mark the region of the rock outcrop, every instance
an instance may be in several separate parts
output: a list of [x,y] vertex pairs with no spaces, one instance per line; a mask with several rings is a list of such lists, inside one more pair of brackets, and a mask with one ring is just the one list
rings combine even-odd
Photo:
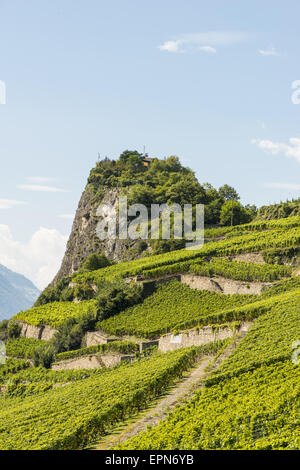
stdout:
[[106,191],[101,200],[94,193],[91,187],[87,186],[82,195],[78,206],[64,257],[59,271],[50,285],[55,285],[61,278],[71,275],[78,270],[82,262],[92,253],[103,253],[110,261],[118,262],[137,257],[138,253],[133,250],[138,241],[132,240],[109,239],[101,241],[97,235],[96,229],[99,218],[96,213],[100,204],[109,204],[116,208],[118,203],[118,198],[120,191],[116,189],[111,189]]

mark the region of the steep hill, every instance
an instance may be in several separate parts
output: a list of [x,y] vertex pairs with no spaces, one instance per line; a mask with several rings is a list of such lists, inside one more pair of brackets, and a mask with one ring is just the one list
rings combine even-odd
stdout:
[[36,288],[32,282],[22,275],[21,275],[10,270],[2,265],[0,265],[0,321],[4,319],[8,319],[21,310],[29,309],[33,305],[40,293],[40,291]]
[[182,205],[186,203],[198,204],[205,204],[205,225],[228,225],[231,221],[231,203],[229,199],[235,198],[232,215],[234,224],[249,222],[255,216],[256,210],[255,206],[243,208],[237,201],[239,197],[235,190],[226,184],[217,190],[207,183],[200,184],[192,170],[183,166],[177,157],[172,156],[163,160],[155,158],[145,158],[136,151],[124,151],[117,160],[106,159],[97,163],[90,173],[86,187],[80,199],[66,251],[61,267],[52,284],[53,286],[62,278],[70,275],[77,271],[83,261],[92,253],[102,253],[114,262],[118,262],[138,258],[149,252],[154,254],[168,251],[182,247],[184,243],[179,240],[157,240],[152,242],[137,240],[109,240],[101,241],[96,234],[96,226],[99,219],[96,213],[97,209],[101,203],[109,204],[117,208],[119,195],[127,195],[129,205],[139,202],[149,208],[151,204],[176,203]]
[[[18,313],[11,324],[2,326],[1,334],[6,338],[7,363],[0,366],[0,449],[80,449],[92,446],[99,448],[105,434],[107,447],[116,446],[126,449],[300,449],[299,423],[300,287],[300,216],[251,221],[243,224],[218,226],[229,207],[237,207],[226,199],[219,188],[217,198],[207,202],[210,210],[220,198],[222,205],[213,228],[205,228],[205,246],[197,250],[147,244],[147,248],[134,252],[124,246],[118,262],[102,264],[101,252],[109,254],[107,245],[95,246],[93,236],[95,220],[81,209],[87,207],[83,201],[75,222],[92,221],[73,230],[62,269],[55,286],[46,288],[34,307]],[[153,162],[152,166],[141,169],[141,155],[127,155],[118,162],[100,162],[92,172],[85,192],[93,206],[113,191],[126,191],[131,202],[147,195],[159,203],[167,193],[179,200],[203,201],[211,189],[203,188],[188,169],[182,169],[177,159]],[[141,415],[149,405],[155,407],[155,426],[148,429]],[[112,439],[119,421],[126,428],[122,439]],[[155,164],[159,169],[159,179],[153,188],[145,182],[155,180]],[[167,417],[164,409],[166,404],[172,405]],[[190,183],[187,195],[182,180]],[[141,181],[134,184],[133,175]],[[83,265],[79,261],[88,255]],[[111,260],[117,253],[112,249]]]

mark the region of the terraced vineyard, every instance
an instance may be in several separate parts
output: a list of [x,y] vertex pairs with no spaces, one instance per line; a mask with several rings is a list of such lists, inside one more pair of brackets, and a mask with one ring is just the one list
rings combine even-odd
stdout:
[[94,311],[95,304],[94,299],[90,301],[84,301],[79,303],[69,302],[54,302],[41,306],[32,308],[28,310],[21,312],[15,316],[16,319],[24,321],[33,326],[48,325],[55,328],[62,324],[66,320],[70,318],[79,318],[90,310]]
[[168,419],[147,432],[129,440],[119,448],[126,449],[162,450],[171,449],[207,450],[224,449],[299,449],[300,445],[299,424],[299,398],[300,368],[289,361],[261,367],[253,372],[249,372],[204,390],[202,393],[196,393],[195,398],[169,415]]
[[179,281],[172,281],[172,282],[164,284],[152,295],[146,299],[143,303],[127,309],[119,314],[101,322],[99,325],[105,332],[119,336],[124,335],[134,335],[139,337],[154,338],[169,331],[180,327],[184,325],[210,322],[210,315],[227,309],[248,304],[249,302],[257,300],[258,296],[240,295],[225,296],[214,292],[202,291],[198,291],[180,283]]
[[122,354],[136,354],[139,350],[139,344],[135,343],[123,341],[116,341],[105,344],[101,344],[78,349],[77,350],[69,351],[57,354],[55,360],[57,362],[84,356],[88,355],[97,354],[103,354],[111,352],[114,352]]
[[[102,286],[104,280],[138,276],[151,280],[180,273],[188,273],[213,278],[218,276],[242,282],[244,286],[252,282],[269,283],[259,295],[230,295],[191,288],[177,280],[147,284],[155,287],[152,293],[147,291],[142,301],[128,308],[109,312],[110,317],[97,323],[96,328],[105,334],[117,336],[121,340],[83,348],[83,336],[79,336],[76,345],[56,350],[55,362],[92,355],[111,353],[135,354],[135,362],[110,369],[66,370],[56,371],[30,365],[34,350],[47,342],[28,338],[10,339],[6,341],[7,362],[0,366],[0,449],[80,449],[91,443],[117,422],[124,420],[160,395],[203,354],[224,356],[222,348],[228,347],[232,354],[215,370],[208,370],[203,386],[189,401],[174,409],[165,421],[122,444],[122,449],[300,449],[298,406],[300,367],[291,361],[292,343],[300,339],[299,307],[300,303],[300,285],[298,252],[300,244],[300,216],[272,221],[260,221],[240,226],[206,230],[205,236],[207,243],[198,251],[180,250],[117,264],[93,271],[73,275],[71,288]],[[176,334],[190,328],[197,329],[209,325],[215,330],[224,324],[233,330],[245,321],[254,322],[246,336],[235,346],[236,338],[162,354],[150,349],[148,358],[138,355],[139,346],[134,337],[154,339],[171,331]],[[97,312],[97,299],[78,302],[53,302],[18,313],[16,318],[34,326],[48,325],[54,328],[62,326],[60,341],[68,344],[68,333],[63,330],[67,319],[80,319],[88,312]],[[260,264],[231,260],[236,254],[253,252],[270,261]],[[76,324],[71,332],[75,336],[80,334]]]
[[300,369],[298,364],[294,364],[291,359],[292,343],[300,337],[299,307],[300,299],[300,289],[276,297],[270,305],[268,312],[256,321],[247,335],[220,368],[206,380],[206,388],[185,405],[179,407],[169,415],[168,419],[152,429],[128,441],[119,448],[127,449],[300,449],[299,418],[300,386]]
[[299,318],[300,290],[290,295],[287,295],[281,299],[280,303],[274,303],[268,311],[268,313],[257,319],[247,335],[239,345],[236,350],[222,365],[218,370],[217,373],[212,375],[208,382],[210,384],[216,383],[228,377],[234,376],[246,371],[251,370],[261,365],[290,359],[292,343],[300,338],[300,322]]
[[272,282],[290,276],[292,272],[291,266],[287,266],[267,264],[258,264],[243,262],[235,262],[220,258],[213,258],[210,262],[206,262],[200,259],[200,260],[187,261],[179,263],[175,263],[171,265],[163,266],[153,269],[145,271],[144,276],[145,279],[153,279],[170,274],[181,273],[185,273],[186,272],[198,275],[211,277],[216,276],[222,276],[229,279],[248,281]]
[[195,259],[251,252],[274,248],[298,247],[300,244],[300,226],[294,226],[288,230],[281,229],[271,230],[264,230],[260,232],[252,232],[240,235],[226,240],[222,240],[204,245],[202,249],[197,251],[183,249],[160,255],[151,256],[125,263],[122,263],[97,270],[90,273],[79,274],[75,275],[73,279],[75,283],[89,283],[96,284],[105,279],[107,280],[119,277],[128,277],[137,275],[143,273],[148,270],[157,268],[162,266]]
[[7,356],[17,358],[32,358],[34,350],[45,342],[37,339],[31,338],[20,337],[12,340],[8,340],[6,343],[6,352]]
[[28,396],[24,398],[13,397],[5,399],[0,398],[0,449],[76,449],[84,447],[91,440],[102,434],[109,425],[124,418],[128,413],[143,407],[147,402],[160,393],[177,377],[185,370],[189,368],[197,358],[198,354],[196,347],[165,354],[160,354],[133,364],[125,365],[110,371],[105,371],[72,384],[47,391],[43,390],[39,395]]

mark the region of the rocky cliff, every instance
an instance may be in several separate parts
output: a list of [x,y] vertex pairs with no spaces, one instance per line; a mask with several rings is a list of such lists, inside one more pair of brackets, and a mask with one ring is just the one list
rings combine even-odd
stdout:
[[[172,156],[162,160],[155,158],[147,158],[136,151],[127,150],[116,160],[105,159],[97,163],[90,173],[87,184],[79,203],[65,255],[60,269],[52,283],[53,286],[60,279],[77,271],[83,261],[92,253],[102,253],[112,261],[117,262],[128,260],[142,256],[147,251],[158,253],[181,248],[183,240],[157,240],[146,242],[142,240],[129,240],[109,239],[102,241],[97,237],[96,229],[99,218],[96,213],[100,203],[107,203],[116,207],[118,202],[118,197],[121,193],[128,197],[128,205],[142,203],[149,209],[152,204],[178,204],[182,206],[186,204],[205,204],[205,223],[212,226],[219,225],[221,210],[229,193],[238,196],[234,188],[225,185],[217,190],[207,183],[201,185],[192,170],[181,165],[178,157]],[[248,216],[246,221],[250,221],[253,216],[248,209],[242,207],[243,217]]]
[[96,213],[100,203],[105,204],[109,204],[116,207],[120,190],[107,188],[101,201],[94,193],[91,187],[88,184],[80,199],[73,224],[71,234],[68,241],[66,251],[59,271],[51,284],[55,285],[57,281],[66,276],[68,276],[77,271],[83,261],[92,253],[102,253],[109,259],[114,262],[118,262],[127,259],[131,259],[139,255],[135,249],[137,242],[130,240],[108,239],[101,242],[96,233],[96,228],[99,218]]

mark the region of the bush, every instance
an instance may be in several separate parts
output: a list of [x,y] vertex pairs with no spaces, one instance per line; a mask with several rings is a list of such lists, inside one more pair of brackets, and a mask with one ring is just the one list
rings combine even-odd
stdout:
[[[71,277],[63,277],[54,287],[50,286],[44,289],[44,290],[40,295],[34,305],[34,306],[38,306],[46,304],[52,302],[63,300],[62,297],[61,299],[63,293],[68,287],[71,280]],[[69,300],[73,300],[73,298],[71,299],[67,299]]]
[[117,314],[122,310],[139,302],[142,298],[142,287],[135,283],[127,283],[120,279],[118,279],[111,281],[104,281],[99,288],[99,292],[96,298],[97,316],[98,320],[103,320]]
[[52,344],[49,344],[41,346],[33,351],[33,356],[34,366],[36,367],[40,366],[48,369],[50,368],[55,357],[55,350]]
[[103,268],[110,265],[111,264],[109,260],[107,259],[105,255],[101,254],[91,254],[84,260],[80,268],[81,273],[82,272],[87,272],[92,271]]
[[9,339],[17,338],[20,336],[21,330],[21,325],[17,322],[13,320],[8,323],[7,333]]
[[6,331],[8,327],[9,321],[10,320],[2,320],[4,321],[0,322],[0,330],[2,331]]
[[76,285],[75,289],[74,290],[74,297],[80,300],[89,300],[95,297],[95,292],[88,284],[85,284],[81,285]]
[[83,315],[80,319],[71,318],[58,327],[58,332],[54,336],[51,341],[51,345],[53,346],[56,353],[77,349],[81,347],[82,340],[85,333],[89,330],[93,330],[95,327],[97,317],[96,316],[96,312],[94,309],[90,308],[87,313]]
[[9,321],[7,320],[2,320],[4,321],[0,322],[0,340],[4,341],[7,337],[7,330]]

